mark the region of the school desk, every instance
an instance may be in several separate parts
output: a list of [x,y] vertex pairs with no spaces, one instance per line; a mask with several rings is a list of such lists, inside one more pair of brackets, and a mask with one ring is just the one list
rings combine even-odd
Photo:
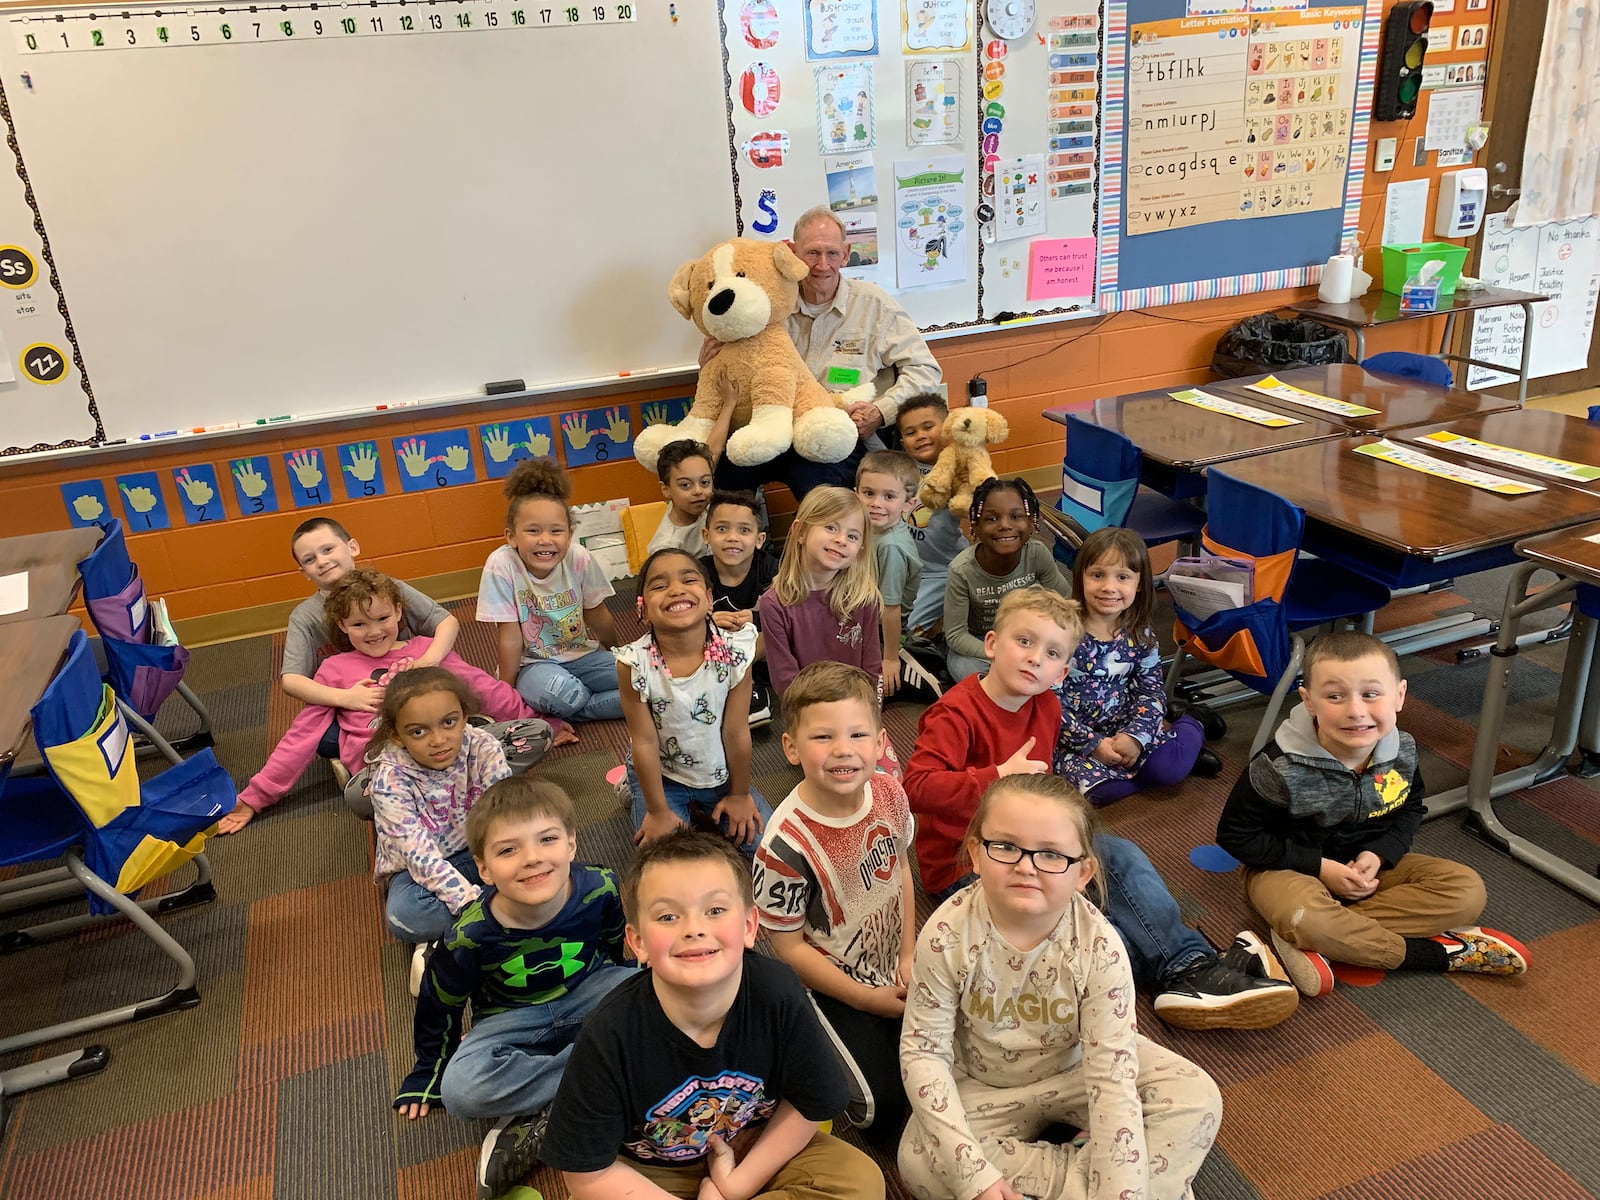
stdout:
[[0,625],[54,616],[65,612],[75,596],[80,582],[77,564],[95,548],[101,537],[100,529],[87,527],[0,539],[0,577],[25,571],[28,575],[28,608],[24,611],[0,616]]
[[[1492,663],[1486,683],[1468,782],[1462,787],[1427,798],[1430,817],[1467,806],[1471,821],[1488,839],[1511,856],[1594,901],[1600,902],[1600,880],[1527,838],[1512,833],[1497,819],[1493,798],[1561,776],[1574,749],[1580,748],[1591,763],[1600,744],[1600,688],[1594,688],[1600,653],[1596,616],[1600,609],[1600,553],[1600,521],[1518,541],[1514,549],[1525,561],[1512,573]],[[1524,616],[1575,601],[1576,621],[1568,647],[1549,743],[1531,764],[1496,774],[1494,770],[1517,645],[1517,628]],[[1530,594],[1529,582],[1539,570],[1556,571],[1559,582]]]
[[[1553,482],[1549,477],[1509,464],[1503,464],[1427,441],[1430,434],[1440,433],[1453,434],[1496,445],[1600,469],[1600,425],[1555,411],[1538,410],[1512,410],[1410,429],[1395,435],[1393,439],[1414,445],[1420,449],[1491,472],[1512,470],[1544,483]],[[1565,480],[1563,485],[1600,494],[1600,480]]]
[[[1310,414],[1294,414],[1298,424],[1273,427],[1203,409],[1172,399],[1170,392],[1187,389],[1171,387],[1095,400],[1089,407],[1057,407],[1044,410],[1047,418],[1064,425],[1070,411],[1126,436],[1141,451],[1145,464],[1144,485],[1179,498],[1204,494],[1204,484],[1198,475],[1207,466],[1345,438],[1348,432],[1341,426]],[[1245,400],[1253,406],[1278,413],[1267,405]],[[1199,390],[1215,392],[1211,385],[1201,385]]]
[[[1318,300],[1289,305],[1290,310],[1323,322],[1345,328],[1354,344],[1356,360],[1366,359],[1365,332],[1371,328],[1408,320],[1445,316],[1445,323],[1437,358],[1504,371],[1511,369],[1498,364],[1469,358],[1449,351],[1458,313],[1516,304],[1522,307],[1525,319],[1524,328],[1532,328],[1532,305],[1549,298],[1541,294],[1491,287],[1470,291],[1462,287],[1439,299],[1438,309],[1431,312],[1402,311],[1398,294],[1380,291],[1376,283],[1366,294],[1343,304],[1331,304]],[[1522,342],[1521,358],[1516,371],[1518,386],[1516,403],[1521,407],[1526,398],[1531,338]]]
[[1376,434],[1517,409],[1517,402],[1480,392],[1455,391],[1419,381],[1375,374],[1354,363],[1295,368],[1272,373],[1276,380],[1318,395],[1377,410],[1375,415],[1351,415],[1331,413],[1250,390],[1249,386],[1268,377],[1261,375],[1238,378],[1203,386],[1207,390],[1247,403],[1302,417],[1309,415],[1341,426],[1356,434]]
[[36,703],[58,668],[73,632],[80,628],[76,617],[57,615],[40,619],[16,621],[0,626],[0,677],[6,681],[0,691],[0,777],[5,772],[21,750],[30,727],[29,709]]

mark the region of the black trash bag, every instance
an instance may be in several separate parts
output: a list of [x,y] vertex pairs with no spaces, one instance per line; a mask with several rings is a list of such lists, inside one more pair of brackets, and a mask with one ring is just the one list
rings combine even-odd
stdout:
[[1227,330],[1219,340],[1212,361],[1212,371],[1224,378],[1257,375],[1297,367],[1350,362],[1346,332],[1303,317],[1284,319],[1270,313],[1262,313],[1245,319]]

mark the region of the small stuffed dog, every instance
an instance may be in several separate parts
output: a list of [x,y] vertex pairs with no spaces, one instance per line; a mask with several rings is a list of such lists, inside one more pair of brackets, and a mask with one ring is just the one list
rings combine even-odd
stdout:
[[1002,444],[1009,435],[1008,423],[1000,414],[989,408],[962,407],[950,411],[943,425],[945,444],[933,468],[924,479],[918,493],[920,501],[931,509],[950,508],[961,516],[970,508],[976,486],[996,474],[986,446]]
[[653,425],[636,435],[633,453],[640,464],[653,471],[661,448],[679,439],[704,440],[720,416],[724,380],[737,400],[725,454],[734,465],[751,466],[770,461],[792,447],[803,457],[821,463],[846,459],[858,441],[857,430],[847,411],[850,403],[875,397],[870,382],[841,395],[828,392],[812,375],[787,333],[786,321],[795,308],[806,265],[785,243],[736,238],[719,244],[698,260],[680,266],[668,287],[672,306],[706,335],[724,344],[719,353],[701,368],[693,405],[679,426]]

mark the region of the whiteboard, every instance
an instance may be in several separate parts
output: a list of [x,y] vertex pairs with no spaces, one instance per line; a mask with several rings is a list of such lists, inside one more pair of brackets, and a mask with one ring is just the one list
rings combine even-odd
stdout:
[[[0,196],[0,241],[42,256],[46,236],[83,360],[52,386],[0,382],[7,409],[0,450],[91,436],[80,372],[86,370],[108,438],[203,425],[344,411],[401,400],[480,394],[486,382],[520,377],[532,388],[692,365],[700,338],[667,304],[666,285],[677,265],[727,235],[735,224],[720,28],[714,3],[629,3],[583,4],[580,23],[562,26],[567,9],[531,9],[514,0],[365,0],[358,4],[160,6],[13,10],[0,14],[0,72],[33,205],[12,173]],[[43,284],[43,318],[0,322],[12,363],[26,341],[65,337],[54,294]]]

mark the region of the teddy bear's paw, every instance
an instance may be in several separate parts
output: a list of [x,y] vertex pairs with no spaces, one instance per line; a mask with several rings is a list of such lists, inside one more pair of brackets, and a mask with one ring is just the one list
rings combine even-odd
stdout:
[[808,411],[794,421],[793,438],[795,451],[809,461],[830,463],[845,460],[854,449],[861,437],[854,422],[842,409],[817,407]]
[[790,448],[794,422],[791,409],[780,405],[768,405],[755,408],[748,424],[732,434],[727,442],[726,453],[729,461],[739,466],[755,466],[771,461]]

